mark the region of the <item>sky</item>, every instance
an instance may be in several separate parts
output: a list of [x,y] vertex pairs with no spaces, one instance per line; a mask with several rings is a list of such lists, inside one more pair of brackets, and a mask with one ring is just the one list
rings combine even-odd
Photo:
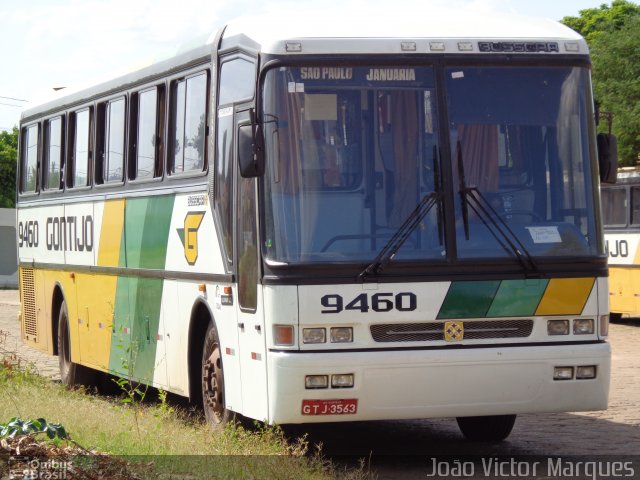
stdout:
[[599,7],[603,3],[610,5],[612,0],[22,0],[0,0],[0,130],[10,129],[19,123],[20,113],[25,106],[36,104],[51,93],[54,88],[88,86],[148,65],[154,61],[167,57],[199,38],[204,39],[230,20],[248,13],[293,10],[303,12],[305,8],[324,8],[339,15],[347,4],[354,10],[393,3],[395,9],[404,9],[413,15],[428,14],[430,8],[443,6],[481,12],[506,12],[543,17],[559,20],[566,16],[578,16],[580,10]]

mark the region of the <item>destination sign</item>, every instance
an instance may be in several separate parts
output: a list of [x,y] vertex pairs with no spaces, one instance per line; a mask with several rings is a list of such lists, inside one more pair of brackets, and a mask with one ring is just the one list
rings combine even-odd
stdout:
[[[295,80],[294,84],[300,83],[311,85],[321,84],[360,85],[389,85],[430,87],[434,85],[433,70],[429,67],[412,67],[408,66],[396,67],[348,67],[326,66],[307,66],[309,67],[291,68],[290,70]],[[301,88],[291,88],[290,92],[305,91]]]

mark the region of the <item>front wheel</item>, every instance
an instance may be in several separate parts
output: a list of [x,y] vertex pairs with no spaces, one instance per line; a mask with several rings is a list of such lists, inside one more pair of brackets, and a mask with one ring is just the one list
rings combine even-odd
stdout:
[[468,440],[477,441],[501,441],[508,437],[512,430],[516,419],[516,415],[500,415],[496,416],[456,417],[456,419],[459,427],[462,433]]
[[218,337],[214,324],[210,322],[205,335],[202,359],[202,399],[204,412],[207,423],[214,428],[218,428],[224,426],[231,418],[231,413],[226,407],[224,391],[224,378],[223,367],[220,343]]

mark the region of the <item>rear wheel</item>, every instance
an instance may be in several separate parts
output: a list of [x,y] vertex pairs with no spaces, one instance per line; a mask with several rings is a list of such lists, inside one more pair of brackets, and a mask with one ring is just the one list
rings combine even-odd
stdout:
[[220,343],[218,337],[214,324],[210,322],[205,335],[202,359],[202,395],[203,407],[207,423],[211,426],[217,428],[224,426],[231,418],[232,414],[226,407],[224,392],[224,378],[223,367]]
[[456,419],[459,427],[464,436],[469,440],[478,441],[501,441],[508,437],[512,430],[516,419],[516,415],[500,415],[496,416],[456,417]]
[[62,383],[71,387],[79,385],[89,386],[94,384],[95,374],[92,370],[72,362],[71,355],[69,320],[66,303],[63,299],[60,309],[58,324],[58,350],[60,374]]

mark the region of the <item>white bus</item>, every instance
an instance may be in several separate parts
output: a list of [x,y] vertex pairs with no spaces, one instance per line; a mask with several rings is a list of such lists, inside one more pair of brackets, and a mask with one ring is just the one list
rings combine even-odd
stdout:
[[18,189],[18,234],[23,338],[29,344],[58,356],[64,383],[92,382],[103,373],[128,377],[201,402],[209,423],[224,424],[234,413],[277,424],[441,417],[456,417],[465,437],[500,440],[510,433],[517,414],[605,409],[608,397],[610,365],[607,266],[600,218],[598,169],[607,172],[615,156],[604,135],[597,143],[586,41],[566,27],[544,20],[442,16],[407,18],[351,19],[241,22],[225,27],[203,46],[134,73],[27,110],[22,116]]

